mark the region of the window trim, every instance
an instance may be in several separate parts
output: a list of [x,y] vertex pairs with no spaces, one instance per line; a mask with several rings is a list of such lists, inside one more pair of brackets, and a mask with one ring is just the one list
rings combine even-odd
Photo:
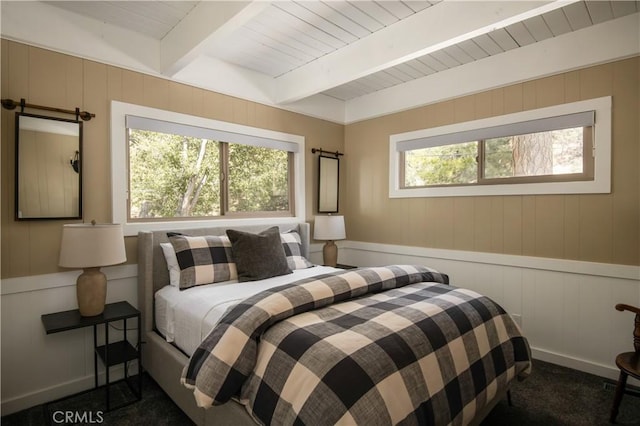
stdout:
[[[305,136],[296,135],[200,117],[148,107],[116,101],[111,101],[110,141],[111,157],[111,185],[112,217],[113,223],[122,223],[125,236],[137,235],[140,230],[181,229],[210,226],[235,226],[268,223],[290,223],[294,221],[304,222],[306,218],[305,180]],[[294,216],[284,216],[266,215],[262,217],[241,217],[237,215],[205,218],[160,221],[156,220],[148,222],[138,219],[129,222],[127,213],[128,183],[127,179],[128,169],[128,161],[126,115],[131,115],[227,132],[240,134],[261,139],[270,139],[295,144],[298,149],[293,154],[293,195],[294,203],[292,207]]]
[[[465,196],[502,195],[567,194],[596,193],[611,193],[611,97],[609,96],[504,115],[449,125],[390,135],[389,154],[389,198],[396,198]],[[406,144],[410,141],[425,138],[434,138],[449,134],[479,130],[491,127],[504,126],[519,122],[544,119],[594,110],[595,116],[593,139],[594,164],[593,168],[594,180],[559,181],[549,182],[496,184],[454,185],[403,188],[400,181],[401,157],[398,145]]]

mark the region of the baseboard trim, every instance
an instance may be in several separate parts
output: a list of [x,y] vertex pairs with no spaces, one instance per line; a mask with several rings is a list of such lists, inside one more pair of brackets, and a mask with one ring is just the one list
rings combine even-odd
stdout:
[[[46,388],[1,401],[0,410],[3,416],[18,412],[34,406],[47,403],[94,388],[94,375],[88,375],[83,377]],[[110,374],[110,381],[111,383],[124,378],[124,365],[111,367]],[[105,372],[99,373],[99,384],[105,383]],[[137,364],[131,366],[130,372],[131,376],[137,374]]]

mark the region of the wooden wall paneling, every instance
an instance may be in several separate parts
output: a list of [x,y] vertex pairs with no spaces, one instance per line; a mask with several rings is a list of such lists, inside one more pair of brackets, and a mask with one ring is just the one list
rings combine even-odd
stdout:
[[535,205],[536,209],[535,214],[536,225],[535,230],[535,253],[538,255],[544,255],[544,257],[565,258],[564,253],[564,200],[566,197],[562,195],[549,195],[545,196],[537,196]]
[[[25,96],[29,103],[41,105],[54,106],[61,108],[72,108],[67,101],[67,92],[69,89],[67,75],[68,72],[67,61],[69,57],[50,51],[33,47],[29,47],[29,57],[28,78],[30,89],[29,97]],[[81,67],[81,62],[77,64]]]
[[522,105],[524,110],[536,109],[538,101],[537,98],[538,93],[537,88],[537,81],[529,81],[522,83],[523,103]]
[[408,200],[407,213],[407,223],[410,224],[402,229],[404,244],[412,246],[420,246],[424,247],[429,245],[429,241],[427,237],[428,231],[431,225],[427,221],[427,199],[423,198],[414,198]]
[[505,267],[502,273],[503,292],[504,296],[502,304],[506,311],[512,314],[520,315],[520,325],[523,326],[522,322],[523,302],[522,298],[523,290],[523,271],[521,268]]
[[454,112],[453,122],[457,123],[461,122],[470,121],[474,120],[476,118],[475,95],[471,95],[469,96],[462,97],[453,100],[454,108],[453,106]]
[[247,102],[243,100],[236,98],[232,98],[233,114],[233,121],[237,123],[245,124],[246,125],[248,121],[248,113]]
[[121,94],[122,96],[121,100],[124,102],[141,105],[145,105],[144,93],[145,95],[145,76],[146,75],[127,70],[120,70],[122,77],[122,90]]
[[495,197],[489,197],[491,205],[490,219],[490,227],[491,231],[490,236],[490,246],[488,251],[501,253],[504,252],[504,197],[493,196]]
[[507,114],[522,111],[524,107],[524,103],[523,96],[524,98],[523,84],[520,83],[505,87],[503,90],[504,98],[504,114]]
[[173,111],[192,115],[194,114],[193,107],[192,87],[174,82],[168,82],[168,104],[166,109]]
[[566,103],[575,102],[581,100],[580,93],[580,71],[572,71],[564,74],[564,98]]
[[376,224],[375,229],[379,237],[392,244],[404,244],[403,239],[403,225],[407,223],[408,217],[407,207],[408,199],[397,199],[389,200],[389,203],[385,203],[384,196],[381,192],[380,184],[374,183],[374,198],[375,202],[374,211],[377,211],[376,218]]
[[454,210],[454,198],[442,198],[438,197],[429,199],[429,203],[430,207],[429,211],[432,215],[433,233],[433,244],[429,244],[430,247],[438,247],[450,249],[455,248],[454,237],[455,227],[454,216],[452,213]]
[[498,88],[491,91],[492,97],[491,105],[492,107],[491,116],[503,115],[505,110],[505,97],[504,88]]
[[192,113],[197,116],[205,117],[205,104],[204,106],[205,100],[205,90],[193,87],[191,87],[191,91]]
[[473,235],[474,239],[473,246],[473,251],[491,252],[493,227],[492,212],[492,197],[473,197],[474,204],[473,208],[474,214],[474,226]]
[[[65,74],[66,80],[66,87],[67,89],[65,93],[66,99],[65,103],[69,109],[73,110],[77,107],[79,107],[81,111],[87,109],[81,106],[84,105],[84,101],[83,97],[84,93],[84,88],[82,84],[84,71],[83,68],[83,60],[72,56],[67,56],[65,62],[66,70]],[[94,113],[91,109],[90,112]]]
[[[163,79],[16,43],[2,40],[2,95],[16,99],[25,98],[31,102],[73,109],[77,106],[95,113],[96,117],[84,125],[84,197],[85,219],[111,221],[109,141],[110,101],[115,100],[164,109],[180,110],[179,112],[197,114],[210,118],[305,135],[309,147],[311,142],[328,141],[340,151],[344,151],[344,126],[212,92],[183,85]],[[2,178],[2,221],[3,229],[2,248],[10,254],[2,256],[2,277],[29,276],[33,271],[58,272],[57,261],[61,221],[47,221],[37,227],[37,237],[30,238],[32,224],[13,222],[13,171],[14,153],[13,146],[4,141],[13,141],[13,112],[3,111]],[[304,152],[307,171],[306,182],[308,219],[313,215],[312,204],[313,198],[311,178],[315,164],[310,153]],[[126,239],[128,263],[136,262],[136,237]],[[43,255],[54,261],[45,261],[36,254],[38,245],[45,248]],[[35,238],[50,239],[35,245]],[[347,206],[341,194],[342,209]],[[345,194],[346,182],[340,193]],[[38,92],[35,99],[31,92]]]
[[84,61],[84,108],[96,114],[95,118],[83,124],[83,158],[84,162],[83,177],[83,185],[84,221],[89,223],[92,219],[100,223],[108,223],[112,221],[110,183],[111,179],[110,164],[110,143],[109,139],[110,105],[108,94],[108,77],[107,66],[93,61]]
[[587,68],[580,70],[580,91],[581,99],[590,99],[609,95],[612,93],[613,77],[613,65],[610,63]]
[[561,74],[536,80],[536,108],[541,108],[549,106],[561,104],[565,102],[565,79],[563,74]]
[[565,349],[562,332],[562,318],[565,301],[562,296],[562,283],[558,283],[554,278],[554,273],[548,271],[534,270],[533,298],[531,303],[534,304],[532,316],[527,333],[530,333],[533,328],[534,334],[529,334],[534,345],[538,342],[544,342],[550,347],[561,349]]
[[[580,304],[578,299],[581,292],[582,276],[574,274],[562,274],[562,283],[561,287],[557,289],[558,296],[563,300],[562,309],[562,318],[558,326],[561,330],[563,346],[567,353],[578,354],[583,348],[581,345],[581,338],[591,323],[589,319],[582,318],[581,313],[585,308]],[[587,324],[582,323],[583,320],[587,321]]]
[[432,111],[432,118],[433,116],[432,127],[441,126],[451,124],[455,122],[455,114],[454,101],[450,100],[449,101],[445,101],[433,106]]
[[563,238],[563,251],[566,259],[580,259],[580,222],[578,219],[580,216],[580,197],[575,195],[564,197],[564,223],[563,227],[564,231]]
[[536,240],[536,228],[537,224],[536,215],[536,210],[537,196],[522,196],[522,223],[520,231],[522,235],[522,255],[536,256],[536,248],[535,244]]
[[453,201],[453,211],[449,212],[453,215],[454,229],[454,248],[460,250],[474,250],[474,229],[476,225],[474,216],[475,214],[474,203],[474,199],[470,197],[456,197]]
[[25,241],[28,252],[28,257],[30,260],[28,273],[23,275],[37,275],[59,270],[58,265],[59,252],[63,222],[59,221],[35,221],[30,224],[30,231]]
[[147,75],[143,75],[143,93],[144,105],[155,108],[168,110],[170,104],[169,101],[169,91],[170,81]]
[[482,92],[474,95],[475,109],[474,119],[478,119],[487,118],[495,115],[493,104],[495,97],[495,91],[491,90],[491,91]]
[[[123,74],[122,70],[116,67],[112,66],[107,66],[107,79],[106,83],[107,87],[107,95],[108,99],[117,101],[124,102],[123,87]],[[109,106],[109,114],[110,112],[110,104]]]
[[[607,346],[600,343],[593,337],[597,335],[599,339],[606,339],[610,331],[610,318],[615,312],[611,303],[611,287],[602,284],[600,280],[595,277],[583,277],[580,284],[580,290],[578,294],[573,297],[574,303],[578,303],[580,307],[580,327],[578,331],[580,338],[579,346],[571,352],[574,356],[583,353],[590,353],[594,359],[603,363],[610,363],[611,361],[609,350]],[[602,303],[606,301],[609,303]]]
[[[2,274],[19,274],[28,275],[30,262],[28,246],[29,234],[29,224],[25,222],[14,222],[15,200],[15,112],[2,109],[3,123],[2,179],[4,191],[2,201],[3,208],[2,238],[3,242],[2,251]],[[29,94],[30,87],[28,78],[30,59],[30,49],[26,45],[3,41],[3,54],[7,53],[9,57],[3,60],[3,67],[2,80],[5,82],[2,87],[4,97],[18,100],[22,98],[30,99]]]
[[612,224],[613,203],[611,195],[605,194],[590,194],[588,195],[580,195],[580,216],[578,219],[580,222],[580,259],[582,260],[609,263],[613,261],[612,256],[613,243]]
[[638,107],[640,103],[640,58],[633,58],[613,65],[613,128],[612,137],[614,142],[612,179],[614,190],[612,195],[613,199],[613,258],[629,264],[640,263],[640,199],[640,191],[637,186],[640,181],[640,122],[638,118]]

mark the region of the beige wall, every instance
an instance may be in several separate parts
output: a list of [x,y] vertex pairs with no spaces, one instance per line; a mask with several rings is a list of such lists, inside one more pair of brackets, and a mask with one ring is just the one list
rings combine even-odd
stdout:
[[[316,157],[309,150],[313,147],[343,151],[344,126],[240,99],[103,64],[13,42],[2,40],[1,53],[1,97],[17,100],[24,97],[28,103],[67,109],[81,108],[97,115],[84,125],[84,152],[83,175],[84,219],[102,222],[111,221],[109,128],[110,101],[115,100],[304,136],[306,140],[306,210],[308,219],[312,219],[316,204],[315,189],[317,184]],[[57,267],[62,220],[47,220],[34,222],[14,221],[14,112],[2,109],[1,194],[2,278],[26,276],[55,272],[61,269]],[[136,238],[126,238],[128,263],[137,263]]]
[[[633,265],[640,265],[640,190],[639,57],[629,59],[493,90],[357,123],[346,126],[345,135],[347,236],[351,240],[424,247],[499,253]],[[603,96],[612,96],[613,143],[612,193],[600,195],[501,196],[392,199],[388,198],[389,135]]]
[[[310,151],[311,147],[342,151],[340,205],[346,217],[347,237],[352,240],[414,246],[501,253],[623,264],[640,265],[640,190],[639,57],[502,88],[345,126],[103,64],[3,40],[1,98],[26,99],[30,103],[69,109],[79,108],[96,114],[96,118],[84,124],[84,218],[101,222],[111,221],[109,142],[109,106],[111,99],[268,129],[303,135],[306,139],[306,174],[307,218],[311,220],[316,208],[317,159]],[[604,195],[511,196],[393,199],[388,198],[388,146],[390,134],[398,133],[608,95],[613,96],[613,193]],[[1,185],[2,279],[56,272],[62,221],[14,222],[14,112],[2,109]],[[136,263],[136,239],[127,237],[128,263]]]

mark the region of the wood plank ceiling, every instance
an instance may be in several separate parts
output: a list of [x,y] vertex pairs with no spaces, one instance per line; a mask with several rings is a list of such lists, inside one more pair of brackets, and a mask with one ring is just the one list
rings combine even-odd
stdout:
[[[238,28],[221,43],[205,50],[204,54],[229,63],[277,78],[354,43],[416,14],[424,12],[437,5],[440,1],[298,1],[282,0],[273,2]],[[345,101],[485,58],[535,43],[640,11],[640,1],[578,1],[540,15],[535,16],[443,48],[323,91],[325,95]],[[54,1],[49,4],[139,32],[160,40],[172,30],[199,2],[187,1],[111,1]]]

